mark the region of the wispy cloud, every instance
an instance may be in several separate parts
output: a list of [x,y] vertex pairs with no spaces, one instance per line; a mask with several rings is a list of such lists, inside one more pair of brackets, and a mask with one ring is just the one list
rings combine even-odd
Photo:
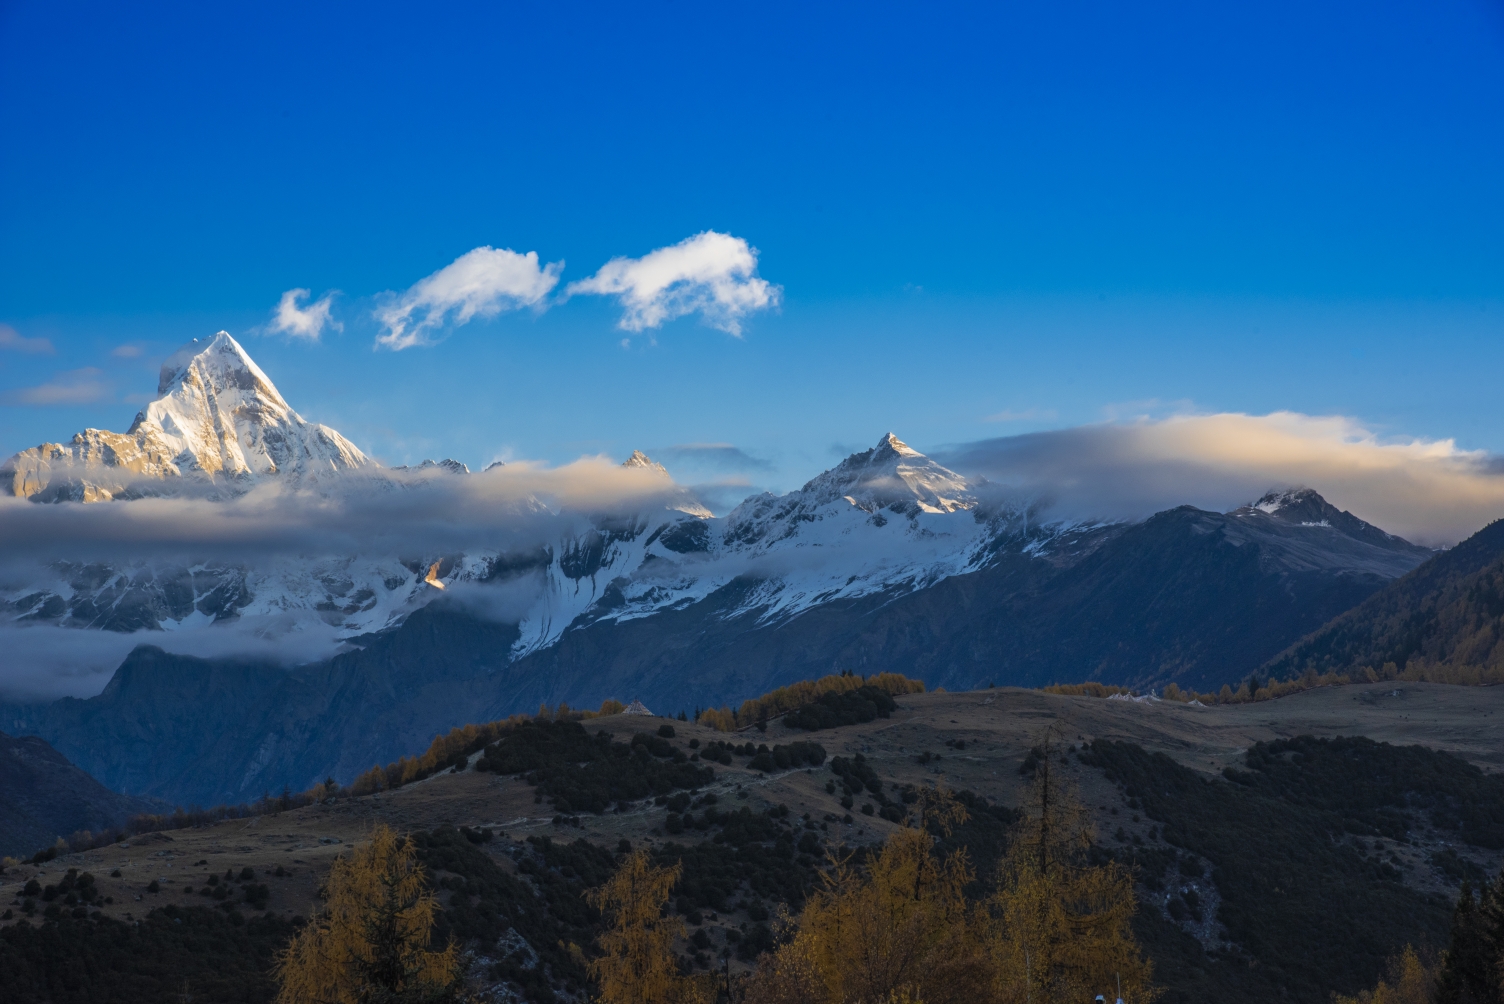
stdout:
[[90,367],[57,374],[52,381],[36,386],[17,389],[0,393],[0,402],[8,405],[39,406],[74,405],[92,403],[106,398],[110,393],[110,388],[102,379],[102,370]]
[[[9,559],[148,560],[206,554],[223,561],[253,561],[278,555],[347,555],[407,553],[411,550],[464,550],[480,540],[497,541],[514,535],[528,543],[546,541],[565,524],[588,526],[593,513],[657,507],[677,499],[684,489],[670,480],[623,468],[610,458],[596,456],[555,467],[519,460],[480,475],[456,476],[434,469],[351,474],[322,483],[318,492],[303,492],[271,482],[228,501],[208,499],[208,486],[174,485],[174,496],[98,505],[40,505],[23,498],[0,496],[0,573]],[[144,475],[132,485],[160,489],[162,483]],[[55,477],[66,473],[54,464]]]
[[311,296],[311,290],[304,288],[294,288],[283,293],[273,313],[273,318],[269,325],[270,332],[285,334],[292,337],[317,341],[325,329],[343,330],[342,324],[332,318],[332,300],[336,294],[332,291],[303,307],[298,306],[301,301]]
[[1452,544],[1504,514],[1504,474],[1497,459],[1481,451],[1462,450],[1451,440],[1383,438],[1351,417],[1277,412],[1263,416],[1231,413],[1132,420],[985,440],[935,451],[935,458],[950,467],[1038,497],[1064,517],[1140,518],[1184,503],[1224,511],[1252,501],[1270,488],[1297,485],[1311,486],[1333,503],[1391,532],[1428,545]]
[[778,306],[782,290],[756,275],[758,252],[743,239],[708,230],[669,247],[657,249],[640,258],[614,257],[592,277],[570,284],[567,293],[616,296],[625,309],[619,328],[635,332],[659,327],[667,321],[697,312],[708,325],[740,337],[742,320],[749,313]]
[[27,338],[22,336],[11,326],[4,324],[0,324],[0,350],[16,351],[29,354],[55,354],[55,349],[50,340],[44,337]]
[[385,330],[376,340],[376,345],[396,351],[432,343],[438,330],[446,324],[462,325],[477,317],[491,318],[506,310],[540,306],[558,281],[563,261],[540,267],[537,252],[522,253],[485,246],[469,251],[449,265],[423,279],[401,294],[386,293],[373,315]]
[[110,355],[114,358],[121,359],[132,359],[141,357],[144,353],[143,347],[136,344],[123,344],[110,351]]

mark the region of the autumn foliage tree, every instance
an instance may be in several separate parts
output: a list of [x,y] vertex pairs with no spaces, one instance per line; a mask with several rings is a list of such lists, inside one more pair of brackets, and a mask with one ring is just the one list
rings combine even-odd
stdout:
[[1159,995],[1129,926],[1135,908],[1131,875],[1118,864],[1089,862],[1091,835],[1078,801],[1046,768],[1037,773],[1032,808],[1014,829],[1008,853],[999,864],[995,889],[980,901],[969,902],[963,892],[975,876],[964,850],[937,857],[935,840],[966,820],[965,809],[944,791],[926,791],[919,826],[897,830],[860,868],[848,860],[834,862],[823,889],[810,898],[785,944],[762,958],[745,991],[748,1004],[877,1004],[971,1002],[1050,1004],[1091,1000],[1097,993],[1145,1004]]
[[[932,835],[925,829],[907,828],[896,831],[860,870],[848,860],[836,862],[825,878],[825,887],[813,895],[800,915],[792,939],[761,962],[747,989],[746,999],[761,1004],[831,1004],[914,1001],[938,1004],[986,1001],[991,985],[988,917],[964,898],[963,889],[974,877],[963,850],[937,859]],[[946,823],[964,821],[964,809],[956,808],[944,818]]]
[[640,850],[628,855],[610,879],[586,895],[589,902],[605,914],[609,925],[597,941],[602,954],[590,964],[602,1004],[695,1004],[715,998],[708,981],[680,975],[673,950],[675,939],[683,935],[684,925],[678,917],[665,915],[664,907],[681,870],[678,865],[668,868],[653,866],[646,851]]
[[1099,994],[1110,1000],[1120,996],[1137,1004],[1153,1000],[1158,994],[1151,982],[1151,965],[1137,946],[1130,925],[1136,906],[1131,873],[1115,862],[1091,863],[1092,833],[1088,818],[1071,788],[1050,766],[1050,748],[1046,742],[1031,797],[999,868],[998,885],[988,902],[998,925],[993,941],[996,969],[995,1000],[1050,1004],[1088,1000]]
[[1387,979],[1381,979],[1373,990],[1364,990],[1355,997],[1334,995],[1333,1004],[1431,1004],[1435,999],[1437,976],[1436,967],[1425,963],[1411,945],[1406,947],[1402,954],[1390,961]]
[[319,914],[295,937],[278,959],[276,974],[280,984],[277,1004],[424,1004],[458,999],[461,972],[454,945],[437,952],[429,949],[437,903],[410,841],[379,824],[367,843],[335,861],[325,888],[325,903]]

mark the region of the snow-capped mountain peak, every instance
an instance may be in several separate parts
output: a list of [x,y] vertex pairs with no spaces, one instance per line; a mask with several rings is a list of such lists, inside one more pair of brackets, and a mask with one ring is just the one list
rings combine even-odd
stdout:
[[66,444],[46,443],[11,457],[0,469],[4,484],[13,494],[45,501],[101,501],[160,492],[152,482],[171,482],[183,478],[236,493],[268,477],[298,481],[329,473],[375,466],[362,452],[332,428],[303,420],[287,403],[264,373],[229,333],[221,332],[205,343],[195,339],[170,356],[161,369],[157,399],[140,412],[126,434],[87,428]]
[[1272,489],[1252,504],[1251,508],[1257,509],[1272,516],[1282,509],[1307,503],[1313,498],[1320,499],[1319,495],[1310,489],[1297,486],[1288,488]]
[[222,331],[207,341],[193,339],[181,347],[164,361],[159,374],[158,397],[164,397],[176,393],[187,381],[218,387],[235,386],[251,390],[285,408],[287,404],[270,380],[233,337]]
[[912,505],[920,512],[944,513],[973,508],[977,503],[965,479],[913,449],[889,432],[870,450],[849,456],[835,467],[806,483],[801,491],[820,505],[841,497],[869,513],[886,507]]
[[630,456],[619,466],[629,469],[639,469],[658,474],[666,478],[671,477],[663,464],[654,461],[640,450],[634,450]]
[[1234,515],[1263,514],[1281,523],[1317,531],[1331,531],[1390,550],[1416,554],[1428,553],[1425,549],[1384,531],[1349,512],[1338,508],[1313,489],[1298,486],[1270,490],[1252,504],[1232,511]]

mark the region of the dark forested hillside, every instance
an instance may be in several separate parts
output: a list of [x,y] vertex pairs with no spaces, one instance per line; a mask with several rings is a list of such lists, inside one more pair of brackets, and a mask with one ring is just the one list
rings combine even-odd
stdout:
[[1431,669],[1459,679],[1504,680],[1504,521],[1496,521],[1450,550],[1443,552],[1280,654],[1265,667],[1266,674],[1283,679],[1306,671],[1380,669],[1390,662],[1399,669]]

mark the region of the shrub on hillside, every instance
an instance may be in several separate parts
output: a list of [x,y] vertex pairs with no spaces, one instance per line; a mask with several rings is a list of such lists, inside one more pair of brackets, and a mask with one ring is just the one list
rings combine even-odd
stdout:
[[881,804],[886,804],[887,799],[883,791],[883,784],[870,764],[862,754],[858,753],[851,759],[837,756],[831,760],[831,769],[848,797],[859,795],[864,791],[869,792]]
[[756,753],[747,764],[749,768],[769,773],[775,770],[787,770],[806,766],[818,766],[824,762],[826,755],[824,748],[813,742],[797,741],[789,745],[776,745],[770,750],[765,744],[760,746]]
[[843,692],[828,692],[819,696],[815,701],[785,716],[784,724],[792,728],[814,731],[869,722],[877,718],[888,718],[898,705],[888,693],[877,687],[865,685],[856,690]]
[[871,688],[886,695],[896,695],[925,692],[924,683],[895,673],[881,673],[865,678],[847,671],[811,681],[801,681],[775,690],[758,698],[747,700],[734,712],[728,707],[697,712],[696,722],[728,733],[752,726],[765,728],[768,721],[811,704],[827,694],[841,694]]
[[550,798],[560,813],[589,811],[602,814],[615,802],[632,801],[681,789],[694,789],[713,781],[714,770],[689,763],[683,752],[661,736],[644,733],[635,734],[630,743],[614,742],[607,732],[590,736],[583,726],[573,721],[528,721],[487,748],[475,768],[500,774],[524,774],[528,783],[538,787],[540,797]]

